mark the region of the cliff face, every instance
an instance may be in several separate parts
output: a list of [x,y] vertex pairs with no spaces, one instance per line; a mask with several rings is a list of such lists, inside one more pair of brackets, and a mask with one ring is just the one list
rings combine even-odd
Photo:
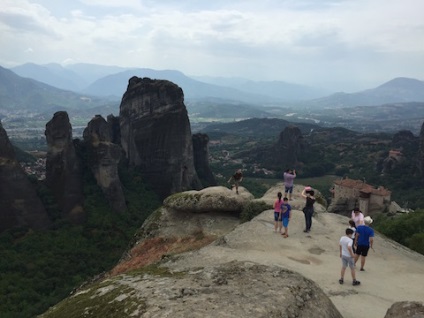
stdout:
[[293,167],[297,165],[299,153],[303,150],[304,145],[303,138],[302,134],[299,128],[295,126],[287,126],[280,134],[279,139],[277,143],[277,148],[280,149],[276,157],[278,157],[278,161],[282,167],[288,168]]
[[46,164],[46,180],[47,184],[52,191],[64,216],[74,223],[80,223],[84,221],[85,215],[83,208],[82,177],[79,161],[76,155],[75,148],[72,139],[72,128],[69,119],[68,114],[63,111],[55,113],[52,119],[47,123],[45,132],[48,149]]
[[122,99],[120,107],[120,116],[121,144],[128,160],[129,164],[140,167],[144,175],[158,195],[163,198],[173,193],[191,189],[199,189],[201,185],[194,167],[192,136],[187,111],[183,101],[183,93],[180,87],[168,81],[134,77],[129,80],[128,87]]
[[196,171],[201,181],[203,186],[207,187],[208,186],[213,186],[217,185],[215,178],[209,166],[209,151],[208,146],[209,138],[207,134],[197,133],[192,136],[193,143],[194,163]]
[[121,184],[118,173],[118,164],[120,160],[122,152],[122,148],[112,142],[114,134],[113,128],[104,118],[97,114],[89,123],[83,134],[84,140],[86,144],[88,152],[88,163],[97,181],[97,183],[101,188],[109,202],[112,209],[118,212],[123,212],[126,208],[125,198],[123,193]]
[[0,232],[14,227],[21,226],[29,227],[35,229],[45,229],[51,224],[41,201],[37,195],[35,189],[28,179],[24,171],[16,159],[14,151],[6,132],[0,122]]
[[419,140],[419,161],[418,159],[419,164],[419,168],[421,175],[421,179],[424,184],[424,123],[423,123],[420,131]]

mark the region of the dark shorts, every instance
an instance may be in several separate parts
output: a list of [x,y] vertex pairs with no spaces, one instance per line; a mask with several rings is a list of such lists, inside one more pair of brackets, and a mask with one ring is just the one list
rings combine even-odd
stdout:
[[289,223],[289,218],[283,218],[282,221],[283,227],[287,228]]
[[274,210],[274,220],[277,222],[278,221],[282,221],[280,220],[279,220],[280,214],[279,212],[275,212]]
[[358,245],[356,248],[356,252],[354,252],[358,255],[360,255],[366,257],[368,253],[370,247],[368,246]]
[[289,187],[286,186],[285,189],[285,193],[292,193],[293,191],[293,186]]

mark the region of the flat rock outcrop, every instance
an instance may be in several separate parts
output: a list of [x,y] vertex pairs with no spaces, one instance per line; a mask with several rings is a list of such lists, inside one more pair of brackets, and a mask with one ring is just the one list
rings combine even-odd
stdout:
[[[383,317],[394,303],[402,301],[421,301],[424,275],[424,256],[414,252],[376,233],[373,250],[368,254],[365,271],[356,274],[361,286],[351,286],[351,276],[346,273],[344,285],[338,283],[341,265],[338,243],[348,224],[348,217],[324,212],[314,214],[311,233],[303,233],[305,221],[300,209],[306,200],[298,194],[304,186],[295,184],[295,192],[290,203],[293,207],[288,239],[274,232],[274,209],[264,211],[248,222],[240,224],[235,215],[228,212],[210,212],[196,213],[163,206],[150,216],[142,226],[132,247],[115,268],[100,281],[82,288],[75,294],[57,305],[41,317],[60,317],[65,313],[74,312],[76,316],[94,317],[99,310],[112,311],[121,317],[317,317],[371,318]],[[272,203],[282,187],[281,183],[270,189],[260,200]],[[225,188],[214,187],[212,191],[224,193]],[[316,211],[324,211],[317,201]]]
[[126,208],[126,204],[124,195],[118,172],[118,165],[120,161],[122,153],[122,150],[120,146],[112,142],[114,133],[110,124],[101,116],[97,115],[89,122],[87,127],[83,133],[84,141],[87,145],[88,157],[88,165],[91,169],[94,175],[98,185],[99,185],[113,210],[119,212],[123,212]]
[[194,166],[192,135],[182,89],[173,83],[163,80],[154,80],[147,78],[132,77],[129,81],[127,90],[123,96],[120,107],[120,120],[121,144],[126,154],[129,164],[139,167],[155,191],[160,197],[164,198],[173,193],[194,189],[198,189],[202,187]]
[[[83,303],[87,305],[78,307],[73,311],[66,314],[81,317],[92,317],[94,313],[106,318],[110,312],[116,312],[118,308],[127,308],[120,313],[118,317],[149,317],[154,318],[173,317],[177,318],[196,317],[230,317],[237,318],[241,317],[270,318],[276,317],[303,318],[317,317],[336,318],[343,318],[339,312],[320,288],[312,281],[296,273],[277,266],[266,266],[248,262],[235,262],[224,264],[212,265],[205,267],[188,269],[180,272],[169,271],[165,268],[151,268],[134,275],[129,273],[118,279],[110,280],[106,284],[96,285],[81,291],[67,300],[70,308],[73,304]],[[42,317],[58,317],[60,306],[55,310],[46,313]],[[85,299],[90,299],[89,304]]]
[[233,191],[221,186],[216,186],[203,189],[199,191],[193,190],[175,194],[170,196],[164,200],[164,206],[175,210],[196,213],[201,213],[214,211],[217,212],[233,212],[240,213],[245,205],[255,197],[243,187],[239,187],[239,194],[238,195]]
[[13,147],[1,123],[0,124],[0,232],[16,227],[28,227],[34,229],[45,229],[51,224],[46,211],[39,197],[38,197],[35,189],[29,180],[26,174],[16,159]]
[[48,149],[46,163],[46,182],[53,193],[64,217],[75,223],[82,223],[86,217],[83,208],[82,175],[79,160],[77,156],[72,138],[72,129],[67,112],[61,111],[55,113],[52,119],[47,123],[45,132]]

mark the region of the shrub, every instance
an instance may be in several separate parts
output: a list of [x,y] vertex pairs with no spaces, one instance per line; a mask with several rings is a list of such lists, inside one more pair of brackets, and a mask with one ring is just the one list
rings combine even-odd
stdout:
[[266,210],[271,209],[272,209],[272,206],[263,201],[252,201],[247,204],[243,209],[240,215],[241,222],[243,223],[252,220],[253,218],[261,213]]

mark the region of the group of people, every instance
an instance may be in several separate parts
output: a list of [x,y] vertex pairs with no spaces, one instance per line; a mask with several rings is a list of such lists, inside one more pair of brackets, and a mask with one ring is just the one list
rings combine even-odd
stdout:
[[[349,226],[345,231],[345,235],[341,237],[339,243],[340,257],[342,261],[341,276],[338,283],[343,284],[346,268],[349,267],[351,271],[352,281],[353,287],[361,284],[356,278],[355,267],[360,258],[360,271],[365,271],[364,266],[369,249],[373,249],[373,243],[374,231],[370,226],[373,221],[369,215],[365,217],[358,207],[352,211],[349,222]],[[284,237],[288,237],[288,226],[291,215],[291,207],[288,201],[292,199],[293,187],[293,183],[296,176],[296,171],[289,169],[284,172],[284,177],[285,197],[281,200],[282,192],[277,193],[278,198],[274,204],[274,232],[280,232]],[[303,210],[305,218],[305,227],[304,232],[309,233],[312,225],[312,217],[314,213],[315,194],[311,187],[307,186],[303,190],[301,194],[306,200]],[[284,231],[281,230],[284,226]]]
[[[278,191],[277,199],[274,203],[274,231],[282,234],[286,239],[288,236],[288,226],[291,216],[291,205],[287,202],[292,200],[294,179],[296,178],[296,170],[287,169],[283,174],[284,180],[284,190],[285,196],[282,200],[282,193]],[[305,205],[303,211],[305,218],[305,227],[304,232],[306,233],[310,232],[312,225],[312,217],[314,213],[314,204],[316,200],[314,196],[314,191],[310,186],[306,186],[303,190],[301,194],[306,200]],[[284,232],[282,229],[284,226]]]
[[360,257],[360,271],[364,271],[365,262],[369,249],[373,249],[373,243],[374,231],[370,226],[373,221],[369,215],[365,217],[358,207],[352,211],[349,223],[350,227],[345,230],[345,235],[341,237],[339,242],[340,256],[342,262],[341,277],[338,282],[343,285],[346,268],[349,267],[351,271],[352,281],[352,285],[356,286],[361,283],[356,279],[355,266]]
[[[351,270],[352,282],[353,287],[361,284],[356,278],[355,267],[358,260],[360,259],[360,271],[365,271],[364,266],[369,249],[373,249],[373,243],[374,231],[370,226],[373,221],[371,217],[363,215],[359,208],[355,208],[352,212],[349,222],[349,226],[345,231],[345,235],[341,237],[339,243],[340,257],[342,261],[340,284],[344,284],[344,276],[348,266]],[[291,217],[292,206],[288,202],[292,200],[294,179],[296,178],[296,170],[287,169],[283,174],[284,180],[284,198],[282,192],[278,192],[276,201],[274,203],[274,232],[279,233],[285,238],[289,237],[289,224]],[[301,194],[305,199],[305,205],[303,209],[305,220],[305,226],[304,233],[310,233],[312,225],[312,217],[314,213],[314,204],[316,200],[314,191],[310,186],[306,186],[303,190]],[[238,195],[238,187],[243,178],[240,168],[227,182],[232,182]]]

